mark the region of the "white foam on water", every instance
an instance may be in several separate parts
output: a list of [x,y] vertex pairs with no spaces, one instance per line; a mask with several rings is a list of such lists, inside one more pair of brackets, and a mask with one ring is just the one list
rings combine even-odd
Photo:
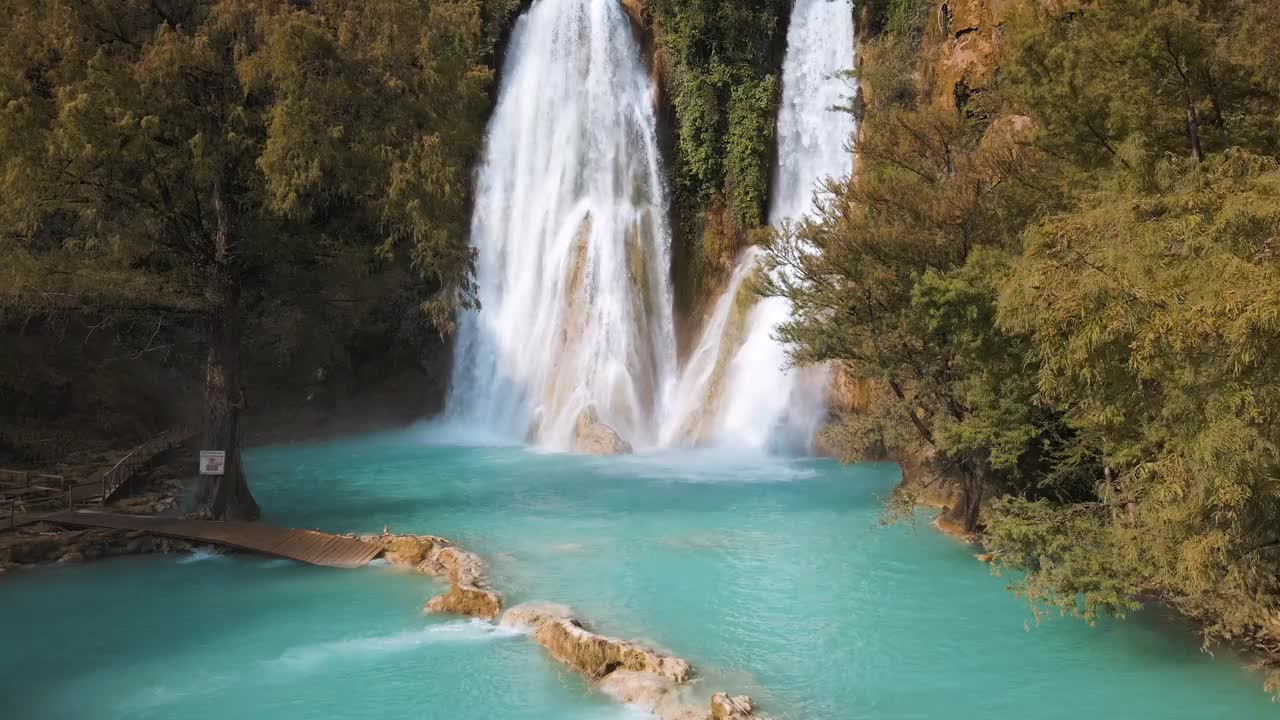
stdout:
[[668,450],[624,456],[594,459],[590,460],[603,474],[650,480],[699,484],[706,483],[769,483],[797,481],[815,477],[818,473],[809,460],[774,455],[762,448],[751,448],[711,447]]
[[214,560],[221,560],[226,558],[226,553],[219,548],[211,546],[198,547],[188,554],[178,558],[177,564],[189,564]]
[[417,441],[430,446],[437,446],[475,448],[496,448],[519,447],[522,443],[516,441],[510,433],[503,432],[484,422],[477,421],[473,418],[447,415],[442,417],[416,424],[409,430],[410,436]]
[[293,671],[305,671],[333,660],[380,656],[411,651],[425,646],[443,644],[463,644],[495,641],[522,636],[519,631],[478,620],[471,620],[432,625],[417,629],[381,636],[353,638],[307,645],[291,649],[269,664],[282,669]]

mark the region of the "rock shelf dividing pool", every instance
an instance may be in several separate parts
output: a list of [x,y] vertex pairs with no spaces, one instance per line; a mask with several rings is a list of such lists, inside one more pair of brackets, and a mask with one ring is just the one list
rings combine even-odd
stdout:
[[355,536],[365,542],[383,544],[386,549],[382,557],[393,565],[412,567],[421,574],[442,578],[450,584],[450,589],[444,594],[431,598],[424,607],[427,612],[459,614],[489,620],[495,620],[502,611],[502,596],[488,587],[485,563],[479,556],[461,549],[446,539],[434,536],[400,535],[386,534]]
[[593,681],[599,689],[620,702],[641,708],[665,720],[750,720],[758,718],[750,697],[715,693],[708,706],[695,701],[687,683],[694,674],[690,662],[634,642],[596,633],[567,606],[548,603],[525,603],[502,612],[502,596],[489,587],[484,560],[438,536],[396,534],[356,536],[366,542],[383,544],[387,548],[383,556],[390,564],[414,568],[419,573],[447,580],[450,590],[427,601],[424,611],[465,615],[493,621],[501,614],[501,625],[526,632],[553,657]]
[[694,699],[686,683],[693,675],[692,667],[687,661],[629,641],[595,633],[566,606],[542,603],[530,603],[511,608],[502,616],[501,625],[526,631],[556,659],[592,679],[600,690],[621,702],[638,707],[665,720],[746,720],[756,717],[751,699],[745,696],[731,697],[723,693],[713,694],[708,711]]

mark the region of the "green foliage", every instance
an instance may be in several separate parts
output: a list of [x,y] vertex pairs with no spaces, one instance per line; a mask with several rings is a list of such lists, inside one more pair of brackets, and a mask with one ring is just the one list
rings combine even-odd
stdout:
[[1280,16],[1276,2],[1161,0],[1125,0],[1098,4],[1061,19],[1041,9],[1027,9],[1012,35],[1015,50],[1005,68],[1009,98],[1020,107],[1034,108],[1042,146],[1089,170],[1111,163],[1125,142],[1139,142],[1151,152],[1193,156],[1237,146],[1268,154],[1279,151],[1280,96],[1266,54],[1241,50],[1249,44],[1260,22],[1273,29]]
[[427,307],[439,325],[446,328],[451,308],[472,302],[471,253],[466,244],[470,166],[481,140],[493,74],[488,64],[498,23],[515,9],[512,1],[442,0],[431,2],[318,0],[302,9],[287,3],[251,3],[238,0],[169,2],[20,0],[7,16],[0,61],[0,151],[5,186],[0,211],[6,252],[18,255],[95,247],[95,264],[154,274],[199,296],[204,278],[200,269],[212,261],[215,189],[224,195],[235,219],[236,262],[250,276],[266,277],[279,260],[303,264],[331,254],[318,248],[378,241],[384,254],[404,246],[433,294]]
[[884,402],[836,431],[851,458],[877,447],[920,460],[959,483],[969,527],[978,526],[977,500],[997,492],[982,517],[988,545],[1033,605],[1089,618],[1130,613],[1143,595],[1156,595],[1199,620],[1208,640],[1234,638],[1280,654],[1280,283],[1275,244],[1280,235],[1280,94],[1268,54],[1251,48],[1274,48],[1280,2],[1121,0],[1081,5],[1065,15],[1025,1],[1003,31],[1008,40],[997,80],[976,97],[980,113],[938,107],[910,31],[888,21],[895,4],[876,3],[887,30],[867,45],[858,75],[869,89],[855,181],[836,186],[820,217],[774,238],[770,258],[783,272],[769,290],[790,298],[797,312],[782,332],[801,362],[839,360],[858,379],[884,387]]
[[703,212],[723,204],[734,226],[729,232],[735,242],[723,243],[713,238],[694,242],[695,275],[712,275],[732,258],[750,230],[765,223],[767,209],[783,38],[780,33],[791,5],[783,0],[750,0],[728,3],[715,0],[657,0],[648,6],[657,30],[660,61],[665,72],[676,121],[675,191],[684,234],[694,239],[702,234]]
[[1160,592],[1188,612],[1205,619],[1213,635],[1244,637],[1280,609],[1280,557],[1275,553],[1280,541],[1280,435],[1273,420],[1280,415],[1280,276],[1272,255],[1280,227],[1280,162],[1232,150],[1197,165],[1166,159],[1155,164],[1149,189],[1100,191],[1084,197],[1080,211],[1047,219],[1030,233],[1024,258],[1008,280],[1001,324],[1034,338],[1042,396],[1065,411],[1070,422],[1097,443],[1113,476],[1099,488],[1099,499],[1116,514],[1106,537],[1111,555],[1137,558],[1130,582]]
[[910,44],[918,44],[923,35],[925,25],[931,5],[930,0],[859,0],[858,7],[866,13],[868,35],[883,35],[906,39]]

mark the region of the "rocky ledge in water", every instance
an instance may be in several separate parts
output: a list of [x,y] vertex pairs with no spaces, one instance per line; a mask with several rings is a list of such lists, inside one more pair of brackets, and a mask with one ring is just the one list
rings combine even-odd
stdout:
[[25,567],[53,563],[70,563],[125,555],[158,553],[162,554],[188,552],[194,549],[195,545],[186,541],[153,536],[141,531],[106,529],[70,530],[46,523],[35,523],[0,536],[0,574],[14,567]]
[[451,585],[448,592],[430,599],[423,608],[426,612],[459,614],[490,620],[497,618],[502,608],[502,596],[488,587],[485,562],[478,556],[460,548],[443,538],[423,535],[396,535],[389,533],[359,536],[360,540],[375,544],[381,544],[386,548],[382,557],[393,565],[412,567],[419,573],[444,579]]
[[[146,534],[145,532],[110,529],[69,529],[51,523],[37,522],[10,530],[7,516],[0,519],[0,574],[10,569],[54,563],[70,563],[125,555],[188,552],[198,544]],[[114,500],[103,509],[113,512],[137,514],[158,514],[172,511],[177,507],[184,485],[179,478],[161,478],[148,483],[147,487],[132,495]]]
[[709,710],[702,710],[686,684],[693,673],[687,661],[632,642],[595,633],[568,608],[561,605],[533,603],[510,608],[502,617],[501,624],[527,632],[555,658],[596,682],[601,690],[621,702],[635,706],[664,720],[750,720],[756,718],[751,700],[747,696],[732,697],[719,692],[712,697]]

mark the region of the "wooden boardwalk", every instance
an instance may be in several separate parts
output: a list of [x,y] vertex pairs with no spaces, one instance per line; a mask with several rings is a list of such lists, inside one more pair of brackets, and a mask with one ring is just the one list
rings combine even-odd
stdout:
[[253,522],[229,522],[194,520],[175,517],[141,516],[88,511],[68,510],[38,517],[39,521],[66,526],[136,530],[159,536],[188,540],[289,559],[313,565],[342,568],[362,567],[383,553],[385,546],[316,531],[275,527]]
[[[62,475],[0,469],[0,478],[11,479],[4,485],[0,485],[0,508],[8,504],[7,517],[0,517],[0,529],[13,528],[40,521],[48,507],[61,505],[68,508],[91,503],[103,505],[119,490],[135,477],[139,469],[147,466],[159,454],[184,444],[195,435],[184,427],[157,435],[132,450],[110,468],[96,473],[87,482],[77,482]],[[17,509],[22,506],[22,515]]]

